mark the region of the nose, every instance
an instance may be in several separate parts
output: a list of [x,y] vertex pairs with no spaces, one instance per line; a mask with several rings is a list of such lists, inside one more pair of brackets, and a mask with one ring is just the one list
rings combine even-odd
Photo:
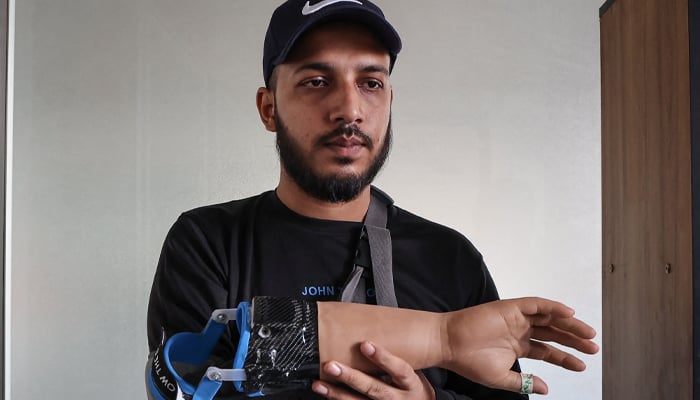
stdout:
[[337,84],[330,100],[331,108],[330,116],[331,122],[341,125],[358,124],[362,122],[364,117],[364,113],[361,95],[357,86],[354,82],[345,82],[341,84]]

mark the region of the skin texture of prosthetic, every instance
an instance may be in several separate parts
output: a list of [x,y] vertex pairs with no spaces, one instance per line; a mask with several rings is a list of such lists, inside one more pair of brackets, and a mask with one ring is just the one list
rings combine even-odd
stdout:
[[[394,356],[404,360],[415,370],[436,366],[444,368],[489,387],[519,392],[521,385],[520,373],[509,370],[517,358],[528,358],[542,360],[573,371],[583,371],[586,365],[580,359],[544,342],[554,342],[587,354],[595,354],[599,347],[590,340],[596,335],[593,328],[574,317],[574,310],[560,303],[542,298],[524,298],[497,301],[453,312],[437,313],[351,303],[318,302],[319,353],[321,364],[321,380],[334,382],[346,367],[376,374],[382,373],[382,363],[391,361]],[[548,388],[542,378],[534,377],[534,393],[546,395]],[[317,381],[312,388],[321,394],[328,387]],[[372,337],[372,343],[364,341]]]

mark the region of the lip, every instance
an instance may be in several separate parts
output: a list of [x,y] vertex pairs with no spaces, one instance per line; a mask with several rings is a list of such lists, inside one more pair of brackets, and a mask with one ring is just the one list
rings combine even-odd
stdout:
[[342,157],[351,157],[355,156],[360,152],[366,147],[364,142],[359,138],[353,136],[349,138],[345,137],[338,137],[332,140],[325,143],[324,146],[332,151],[338,155]]

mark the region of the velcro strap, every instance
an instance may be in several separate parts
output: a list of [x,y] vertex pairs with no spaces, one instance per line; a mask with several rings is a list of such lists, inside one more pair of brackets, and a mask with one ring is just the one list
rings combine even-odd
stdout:
[[153,354],[150,362],[150,366],[148,387],[154,399],[161,400],[178,400],[183,399],[182,394],[176,379],[167,366],[163,357],[163,346],[162,342]]

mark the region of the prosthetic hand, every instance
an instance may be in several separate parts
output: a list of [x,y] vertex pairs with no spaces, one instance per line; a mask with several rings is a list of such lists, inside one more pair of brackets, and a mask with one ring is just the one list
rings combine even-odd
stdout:
[[[523,391],[521,375],[509,369],[519,357],[539,359],[577,371],[586,368],[582,361],[570,354],[542,342],[553,341],[589,354],[597,352],[597,347],[591,340],[596,334],[591,327],[573,317],[573,311],[560,303],[538,298],[498,301],[449,313],[435,313],[352,303],[316,302],[256,296],[251,305],[242,302],[236,310],[215,310],[203,333],[182,333],[174,335],[154,355],[148,381],[149,391],[154,399],[177,399],[210,400],[216,395],[223,381],[233,381],[236,389],[252,397],[309,387],[316,378],[332,381],[333,377],[321,376],[320,364],[331,359],[371,373],[380,371],[359,354],[359,345],[365,338],[370,338],[407,362],[415,369],[437,366],[451,370],[469,379],[487,386],[514,391]],[[229,321],[234,319],[241,335],[232,369],[209,367],[197,387],[182,379],[174,367],[175,362],[196,365],[204,364]],[[546,393],[546,386],[541,379],[534,377],[534,393]]]
[[[509,370],[517,358],[525,358],[541,360],[574,371],[583,371],[586,367],[584,362],[571,354],[550,345],[545,342],[555,342],[586,354],[595,354],[598,350],[598,346],[590,340],[597,334],[593,328],[573,317],[575,311],[560,303],[540,298],[524,298],[520,299],[496,301],[467,309],[445,314],[447,335],[442,342],[442,360],[439,365],[469,379],[489,387],[513,391],[547,394],[548,389],[546,383],[538,377]],[[531,386],[526,388],[528,378]]]

